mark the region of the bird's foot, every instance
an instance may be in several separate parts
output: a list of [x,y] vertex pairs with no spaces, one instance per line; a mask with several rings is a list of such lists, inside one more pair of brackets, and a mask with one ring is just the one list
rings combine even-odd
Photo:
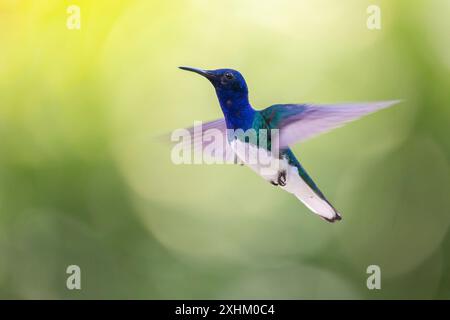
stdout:
[[278,176],[276,181],[270,181],[272,185],[277,186],[286,186],[287,175],[286,170],[283,170],[278,172]]
[[286,186],[286,181],[287,179],[286,174],[286,170],[283,170],[279,172],[278,177],[278,185],[282,186]]

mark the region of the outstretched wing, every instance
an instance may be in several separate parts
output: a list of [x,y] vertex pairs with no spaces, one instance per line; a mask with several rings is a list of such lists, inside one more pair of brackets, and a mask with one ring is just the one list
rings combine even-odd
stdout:
[[391,106],[400,102],[400,100],[393,100],[391,101],[386,101],[366,103],[356,103],[323,105],[301,104],[294,104],[274,105],[262,111],[262,113],[271,128],[279,128],[279,141],[280,147],[286,147],[306,140],[320,134],[342,126],[363,116]]
[[224,118],[197,124],[192,127],[183,129],[177,129],[172,132],[171,139],[173,143],[181,143],[181,147],[191,150],[197,153],[202,153],[203,159],[207,159],[208,163],[236,163],[236,156],[234,152],[227,142],[227,129],[225,119]]

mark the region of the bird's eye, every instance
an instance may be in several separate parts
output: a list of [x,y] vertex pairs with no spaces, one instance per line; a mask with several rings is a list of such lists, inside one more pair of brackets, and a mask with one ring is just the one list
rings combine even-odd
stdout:
[[225,78],[229,80],[232,80],[234,77],[232,73],[228,72],[226,73],[225,74]]

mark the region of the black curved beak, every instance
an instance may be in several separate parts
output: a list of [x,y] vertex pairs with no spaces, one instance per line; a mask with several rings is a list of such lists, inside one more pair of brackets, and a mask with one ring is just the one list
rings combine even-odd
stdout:
[[210,80],[213,80],[215,76],[211,71],[201,69],[190,67],[180,66],[179,68],[183,70],[194,72],[199,74],[205,77]]

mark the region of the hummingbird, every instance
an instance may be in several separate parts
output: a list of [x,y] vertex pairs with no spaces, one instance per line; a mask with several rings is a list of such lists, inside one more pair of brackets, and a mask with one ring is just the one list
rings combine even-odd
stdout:
[[[293,145],[343,125],[375,111],[397,104],[400,100],[360,103],[353,103],[322,105],[314,104],[276,104],[261,110],[254,109],[249,101],[249,91],[245,80],[241,73],[232,69],[205,70],[196,68],[182,66],[180,69],[196,73],[208,79],[215,89],[218,100],[224,117],[213,121],[202,124],[201,133],[214,128],[223,134],[224,139],[234,152],[240,163],[246,165],[273,185],[292,194],[314,213],[330,223],[343,219],[341,215],[328,200],[300,163],[290,148]],[[264,148],[245,140],[226,134],[230,130],[240,130],[246,131],[253,128],[257,132],[276,129],[278,133],[277,147],[279,151],[274,153],[270,142]],[[256,149],[279,163],[276,171],[269,174],[263,172],[258,164],[249,163],[248,158],[240,152],[242,146]],[[193,132],[193,128],[188,128],[189,132]]]

